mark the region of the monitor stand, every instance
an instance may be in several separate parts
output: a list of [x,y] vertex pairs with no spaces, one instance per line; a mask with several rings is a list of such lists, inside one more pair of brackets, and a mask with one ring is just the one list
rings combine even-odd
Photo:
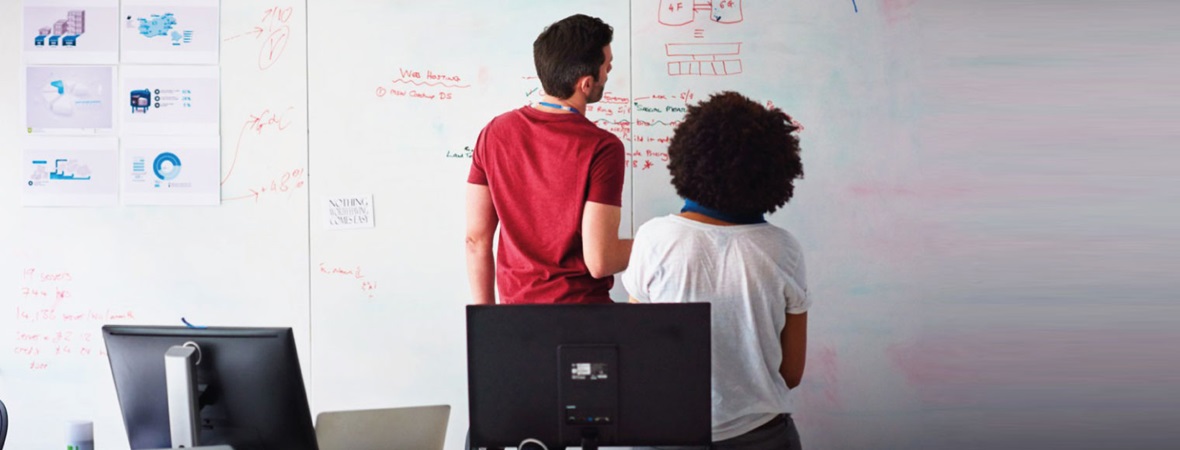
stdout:
[[198,436],[198,389],[196,381],[196,366],[200,360],[200,349],[196,344],[191,342],[184,345],[172,346],[165,353],[165,371],[167,400],[172,448],[199,449]]
[[200,391],[196,377],[196,365],[201,361],[201,353],[198,344],[188,342],[183,345],[170,347],[165,356],[165,375],[171,439],[173,447],[159,450],[185,449],[190,450],[234,450],[231,445],[198,446],[199,398]]

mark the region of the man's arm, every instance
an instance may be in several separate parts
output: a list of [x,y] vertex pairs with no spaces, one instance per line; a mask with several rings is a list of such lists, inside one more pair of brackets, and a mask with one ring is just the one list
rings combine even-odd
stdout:
[[468,183],[467,188],[466,211],[467,220],[466,239],[467,268],[473,303],[478,304],[495,304],[495,265],[492,248],[495,231],[498,225],[498,218],[493,207],[488,186]]
[[788,388],[793,389],[799,385],[803,374],[806,357],[807,313],[798,314],[787,314],[785,327],[781,335],[782,361],[780,368],[780,373],[784,379]]
[[597,278],[603,278],[622,271],[627,267],[632,247],[632,240],[618,238],[621,215],[621,207],[589,201],[585,203],[582,222],[583,252],[586,265],[592,277]]

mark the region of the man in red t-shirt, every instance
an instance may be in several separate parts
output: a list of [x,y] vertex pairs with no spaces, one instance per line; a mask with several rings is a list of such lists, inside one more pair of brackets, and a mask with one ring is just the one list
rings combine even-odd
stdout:
[[[627,267],[632,241],[618,239],[625,168],[625,151],[621,140],[584,117],[586,105],[601,99],[613,57],[611,52],[612,28],[599,19],[578,14],[549,25],[534,42],[534,61],[545,95],[542,102],[505,113],[492,120],[479,134],[468,179],[466,248],[468,273],[475,304],[495,304],[494,290],[498,282],[501,303],[609,303],[613,276]],[[499,225],[500,233],[496,258],[492,253],[493,238]]]

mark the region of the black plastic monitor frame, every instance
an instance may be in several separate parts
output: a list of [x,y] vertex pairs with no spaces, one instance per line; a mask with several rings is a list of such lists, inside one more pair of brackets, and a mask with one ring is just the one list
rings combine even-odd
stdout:
[[195,371],[198,388],[198,427],[199,445],[231,445],[237,450],[281,448],[285,450],[318,450],[313,424],[292,331],[288,328],[204,328],[106,325],[102,330],[131,449],[172,448],[165,376],[165,355],[171,348],[191,343],[200,349]]
[[470,419],[470,447],[516,447],[529,438],[540,442],[551,450],[569,446],[707,446],[711,438],[711,400],[710,305],[706,303],[685,304],[523,305],[472,305],[467,307],[468,386]]

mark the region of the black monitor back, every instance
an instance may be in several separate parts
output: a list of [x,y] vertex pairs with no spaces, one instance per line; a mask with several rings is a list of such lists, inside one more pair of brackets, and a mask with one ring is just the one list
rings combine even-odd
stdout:
[[229,444],[237,450],[317,450],[317,444],[291,328],[203,328],[124,326],[104,326],[103,331],[121,409],[132,449],[170,448],[171,444],[165,382],[164,355],[170,347],[194,341],[200,348],[200,361],[197,367],[197,384],[205,391],[200,394],[200,427],[198,438],[201,445]]
[[[471,447],[516,446],[529,437],[551,446],[578,446],[582,429],[596,428],[597,445],[628,446],[661,445],[708,446],[711,436],[711,403],[710,306],[706,303],[687,304],[527,305],[467,306],[467,337]],[[569,410],[578,385],[593,386],[583,381],[571,381],[572,361],[613,361],[616,367],[603,370],[613,384],[599,384],[617,392],[617,400],[606,399],[590,415]]]

